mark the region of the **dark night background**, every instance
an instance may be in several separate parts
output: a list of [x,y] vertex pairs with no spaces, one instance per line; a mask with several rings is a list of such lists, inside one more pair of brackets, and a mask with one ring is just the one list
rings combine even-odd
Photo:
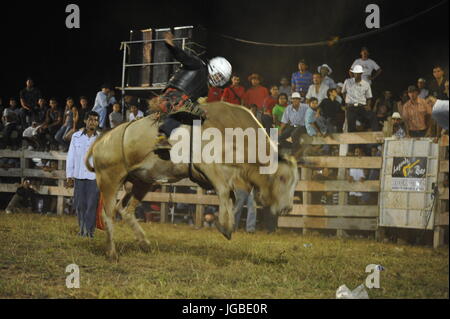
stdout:
[[[1,59],[2,65],[0,95],[3,99],[13,96],[17,97],[20,89],[24,87],[26,76],[32,76],[45,97],[55,96],[61,100],[67,96],[88,95],[92,101],[101,84],[107,82],[120,86],[122,55],[119,42],[129,39],[129,30],[189,25],[204,26],[207,30],[240,38],[263,42],[286,43],[302,43],[326,40],[335,35],[344,37],[370,31],[365,28],[365,7],[372,2],[380,6],[382,27],[415,14],[436,4],[442,0],[419,1],[353,0],[281,1],[136,1],[18,1],[1,4],[0,15]],[[368,45],[373,59],[385,70],[376,83],[378,90],[391,89],[397,94],[410,84],[414,84],[419,76],[431,78],[433,64],[442,64],[448,71],[448,1],[444,5],[412,21],[390,30],[360,40],[339,44],[333,47],[295,48],[273,48],[256,46],[235,42],[218,36],[210,31],[207,37],[208,57],[219,55],[227,57],[231,61],[235,71],[245,79],[250,72],[258,72],[266,79],[264,84],[278,83],[279,78],[284,75],[289,76],[297,70],[298,58],[306,58],[310,65],[310,70],[315,70],[319,64],[328,63],[334,70],[332,76],[337,82],[343,81],[353,60],[359,56],[359,48]],[[69,29],[65,28],[66,6],[71,3],[79,4],[81,13],[81,29]]]

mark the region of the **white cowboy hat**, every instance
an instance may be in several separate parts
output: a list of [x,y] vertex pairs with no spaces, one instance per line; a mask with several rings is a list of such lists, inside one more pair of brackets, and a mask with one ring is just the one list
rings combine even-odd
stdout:
[[392,119],[401,119],[401,116],[399,112],[394,112],[392,115]]
[[363,67],[360,65],[355,65],[350,71],[350,72],[355,73],[364,73]]
[[301,99],[301,97],[300,93],[296,92],[294,92],[291,97],[293,99]]
[[321,68],[325,67],[328,68],[329,72],[329,76],[330,75],[332,74],[332,70],[331,67],[326,64],[324,64],[318,67],[318,71],[320,74]]

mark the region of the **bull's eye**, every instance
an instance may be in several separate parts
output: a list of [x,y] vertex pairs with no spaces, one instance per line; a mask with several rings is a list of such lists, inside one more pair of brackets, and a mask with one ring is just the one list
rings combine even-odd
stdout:
[[279,178],[280,182],[285,183],[286,183],[286,177],[284,176],[280,176]]

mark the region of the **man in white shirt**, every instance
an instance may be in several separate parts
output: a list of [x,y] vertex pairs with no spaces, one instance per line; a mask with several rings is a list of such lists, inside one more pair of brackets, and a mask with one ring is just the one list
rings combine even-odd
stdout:
[[313,83],[309,88],[306,96],[307,102],[309,104],[309,100],[313,97],[317,99],[319,104],[321,103],[323,99],[327,98],[327,92],[329,88],[329,86],[322,82],[322,76],[318,73],[314,73],[313,76]]
[[[362,76],[363,80],[364,80],[370,84],[372,84],[372,80],[376,78],[381,74],[382,70],[378,64],[373,60],[369,58],[369,52],[367,48],[363,47],[360,52],[361,58],[355,60],[352,65],[352,68],[357,65],[363,66],[362,67],[364,71]],[[373,71],[377,71],[376,72],[373,76]]]
[[371,107],[372,91],[369,83],[362,79],[363,69],[360,65],[355,65],[350,71],[354,77],[346,80],[343,87],[342,92],[344,96],[347,112],[347,116],[348,132],[356,132],[356,120],[367,120],[373,132],[379,130],[376,116]]
[[[364,182],[366,179],[366,177],[363,169],[355,168],[349,168],[348,182],[352,183],[355,182]],[[352,205],[364,204],[365,202],[365,197],[363,193],[359,192],[349,192],[349,204]],[[362,148],[357,147],[354,151],[354,156],[359,157],[363,156],[364,155],[361,149]]]
[[96,225],[96,214],[99,196],[99,191],[97,187],[95,173],[90,172],[87,168],[84,161],[86,153],[97,138],[97,130],[99,123],[99,115],[92,111],[87,113],[85,121],[87,127],[74,133],[72,137],[66,163],[67,187],[74,187],[74,204],[78,218],[80,230],[79,235],[83,237],[88,237],[93,238]]

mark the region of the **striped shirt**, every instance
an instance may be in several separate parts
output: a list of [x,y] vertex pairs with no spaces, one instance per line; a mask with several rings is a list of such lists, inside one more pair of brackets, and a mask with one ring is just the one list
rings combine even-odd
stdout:
[[303,73],[299,72],[294,72],[291,79],[291,83],[293,87],[294,85],[294,92],[307,92],[309,88],[309,87],[312,83],[313,74],[307,71]]

